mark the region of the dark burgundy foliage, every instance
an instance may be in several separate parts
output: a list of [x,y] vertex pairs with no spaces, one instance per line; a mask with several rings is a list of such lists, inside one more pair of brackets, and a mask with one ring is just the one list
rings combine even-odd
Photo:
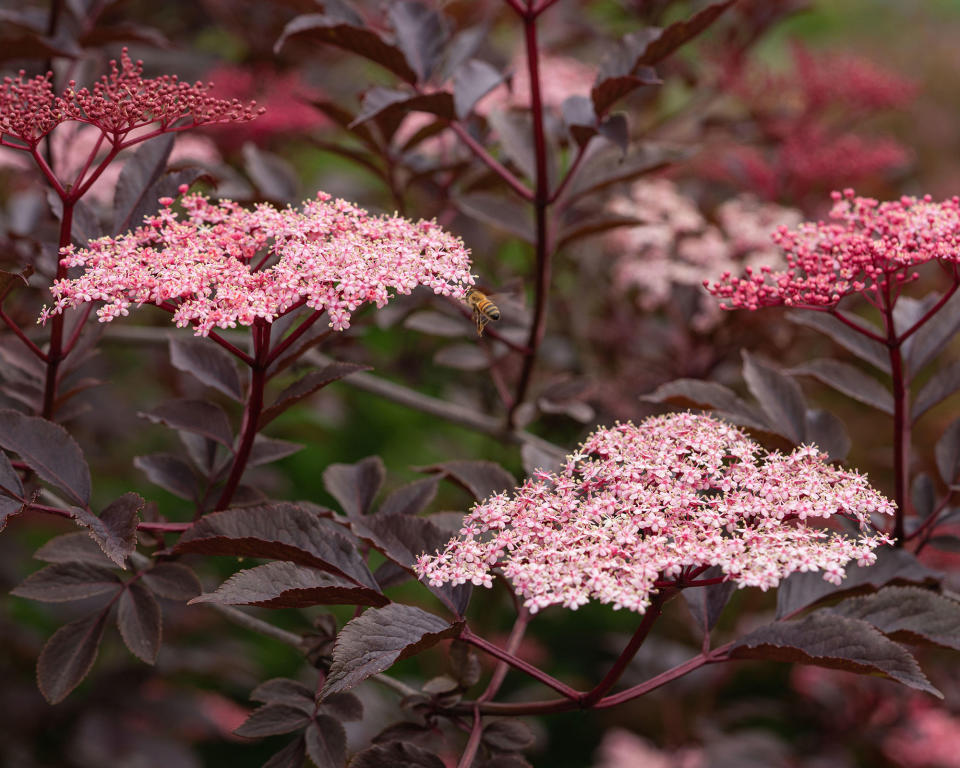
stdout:
[[[0,12],[0,159],[15,159],[0,169],[0,557],[9,595],[41,604],[0,614],[1,741],[16,765],[260,766],[274,768],[523,768],[532,764],[586,765],[584,729],[627,723],[658,744],[627,742],[638,765],[893,767],[897,735],[921,733],[917,713],[934,711],[956,731],[954,651],[960,651],[957,559],[960,548],[960,421],[947,411],[959,391],[960,274],[951,254],[937,252],[940,270],[889,269],[866,302],[858,290],[837,305],[730,313],[704,324],[699,283],[664,276],[693,240],[696,227],[723,241],[725,257],[702,256],[703,279],[716,278],[713,261],[746,265],[752,231],[723,234],[726,201],[776,200],[822,220],[815,167],[836,137],[824,128],[906,103],[915,91],[863,64],[848,83],[818,80],[817,54],[795,55],[804,102],[765,107],[748,77],[766,33],[806,5],[792,0],[399,2],[209,1],[168,7],[56,0]],[[472,583],[427,583],[420,558],[444,548],[474,505],[559,469],[594,425],[644,417],[668,407],[711,411],[777,451],[814,443],[834,463],[861,467],[898,508],[891,521],[869,521],[892,541],[871,564],[851,562],[839,586],[797,566],[772,596],[736,587],[717,561],[660,573],[646,613],[548,610],[527,637],[531,609],[498,578],[491,594]],[[478,288],[500,309],[488,322],[460,300],[419,290],[376,309],[362,296],[344,333],[308,301],[233,328],[161,328],[178,301],[130,296],[130,317],[98,325],[95,301],[48,315],[52,285],[81,273],[58,260],[61,250],[157,225],[159,200],[183,216],[180,197],[190,187],[249,206],[312,198],[318,181],[366,209],[435,221],[471,247]],[[641,267],[663,300],[648,306],[619,283],[624,230],[656,241],[657,254]],[[660,184],[672,185],[691,211],[616,206]],[[893,176],[881,161],[882,172],[852,175],[890,199],[925,180]],[[838,685],[792,679],[771,661],[857,673]],[[203,74],[222,57],[221,86],[252,90],[248,98],[222,100]],[[790,169],[782,156],[800,136],[816,148]],[[268,249],[241,257],[256,272],[278,258]],[[616,484],[618,477],[588,477],[571,494]],[[921,693],[898,703],[890,680]],[[549,716],[592,709],[579,723]],[[555,510],[546,509],[541,534],[548,541]],[[36,686],[21,672],[36,662]]]

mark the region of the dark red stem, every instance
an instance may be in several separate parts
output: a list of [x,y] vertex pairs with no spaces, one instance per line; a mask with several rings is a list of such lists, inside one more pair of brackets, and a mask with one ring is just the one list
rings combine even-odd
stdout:
[[246,466],[258,430],[260,415],[263,408],[270,340],[271,325],[261,318],[257,318],[252,328],[254,345],[254,358],[251,365],[251,379],[241,427],[240,443],[235,452],[230,473],[215,509],[219,511],[228,507],[238,486]]
[[[50,419],[53,414],[58,380],[59,367],[63,357],[63,332],[65,319],[63,311],[53,316],[49,347],[46,355],[47,363],[41,412],[42,418]],[[62,206],[62,217],[60,229],[59,248],[64,248],[70,244],[74,203],[74,198],[61,196]],[[67,268],[58,260],[56,279],[61,280],[67,277]]]
[[534,314],[518,381],[508,416],[508,426],[514,427],[517,410],[523,403],[529,387],[538,349],[543,337],[551,277],[551,265],[552,247],[547,218],[550,192],[547,170],[547,150],[544,126],[544,117],[539,70],[539,55],[535,12],[531,11],[523,15],[527,60],[530,82],[536,181],[533,201],[535,220],[535,285]]
[[902,356],[902,339],[897,336],[893,312],[896,300],[890,295],[890,283],[888,279],[884,289],[883,300],[883,309],[886,334],[885,343],[888,349],[891,370],[894,411],[893,415],[894,423],[893,445],[894,457],[894,498],[897,507],[895,515],[893,536],[897,547],[903,546],[905,529],[904,523],[908,510],[910,428],[909,417],[909,388]]

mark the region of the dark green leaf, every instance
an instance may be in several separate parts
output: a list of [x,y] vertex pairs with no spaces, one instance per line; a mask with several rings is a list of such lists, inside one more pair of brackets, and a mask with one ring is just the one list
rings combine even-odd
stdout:
[[434,645],[442,639],[455,636],[459,632],[460,624],[451,624],[435,615],[409,605],[391,604],[381,608],[370,608],[347,624],[338,635],[333,654],[333,661],[321,695],[322,699],[329,695],[352,688],[372,675],[388,669],[398,660],[420,652]]

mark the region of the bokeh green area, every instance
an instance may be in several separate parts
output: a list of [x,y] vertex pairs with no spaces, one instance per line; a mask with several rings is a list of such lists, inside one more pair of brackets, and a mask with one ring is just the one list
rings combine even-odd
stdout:
[[[344,380],[286,413],[269,427],[266,434],[305,445],[301,452],[252,474],[280,497],[336,506],[323,484],[323,470],[331,464],[379,455],[387,469],[386,492],[423,475],[415,469],[458,458],[497,461],[521,481],[524,471],[518,446],[459,426],[361,390]],[[960,108],[960,89],[954,76],[955,42],[960,34],[960,3],[956,0],[846,0],[820,3],[783,24],[760,44],[758,53],[776,67],[789,61],[789,41],[802,40],[815,49],[858,52],[915,78],[920,85],[919,115],[937,115]],[[139,492],[171,520],[188,520],[192,512],[184,502],[152,485],[130,466],[130,457],[153,451],[179,451],[178,443],[169,431],[136,417],[174,392],[183,397],[199,390],[166,362],[166,345],[140,346],[111,341],[108,327],[98,373],[109,380],[94,396],[94,407],[116,409],[116,423],[111,430],[92,422],[85,427],[98,504],[131,490]],[[694,683],[668,688],[620,710],[559,715],[538,722],[539,746],[529,757],[536,766],[582,768],[591,764],[604,730],[612,725],[627,728],[667,747],[696,737],[696,714],[746,700],[775,701],[788,686],[788,667],[740,667],[713,688],[719,701],[701,702]],[[634,615],[592,605],[573,612],[553,607],[535,619],[529,633],[530,649],[555,676],[584,689],[599,679],[610,660],[615,637],[631,634],[638,620]],[[330,351],[372,365],[373,372],[438,397],[455,396],[462,377],[486,375],[436,369],[430,362],[437,345],[400,325],[379,329],[368,312]],[[286,646],[208,616],[167,641],[215,650],[218,636],[230,635],[225,652],[260,680],[277,675],[309,677],[299,655]],[[931,122],[900,114],[892,118],[895,131],[916,153],[915,183],[937,195],[960,192],[959,132],[944,141]],[[385,189],[366,172],[304,142],[277,149],[299,170],[304,190],[319,188],[352,189],[359,204],[382,210],[393,210]],[[66,522],[17,520],[0,538],[0,573],[7,588],[32,567],[28,555],[56,532],[72,530]],[[195,746],[205,767],[255,768],[285,741],[277,737],[258,744],[206,740]],[[54,607],[8,597],[0,603],[5,625],[25,626],[26,646],[36,646],[62,623],[65,615]],[[512,608],[503,586],[489,592],[477,588],[469,615],[476,633],[503,641],[510,628]],[[493,236],[477,256],[478,273],[530,277],[533,257],[528,247]],[[680,599],[668,611],[655,654],[696,653],[698,643]],[[766,727],[797,743],[807,737],[801,717],[789,733],[781,710],[760,708],[739,719],[731,714],[727,723],[732,729]],[[183,669],[174,682],[221,693],[246,706],[248,689],[237,681]],[[554,417],[533,424],[532,429],[557,444],[573,448],[589,427]],[[241,58],[243,46],[222,30],[206,27],[195,31],[196,46],[225,58]],[[398,664],[393,673],[412,681],[443,672],[443,649]],[[132,663],[113,628],[109,630],[93,677]],[[244,564],[224,558],[197,563],[206,588],[211,589]],[[445,481],[430,510],[467,511],[472,502],[465,492]],[[593,3],[595,17],[611,29],[630,30],[622,2]],[[288,629],[303,629],[319,609],[304,612],[282,611],[259,614]],[[528,685],[519,674],[510,674],[502,697],[544,698],[550,692]],[[422,587],[412,583],[396,588],[396,597],[441,611]],[[53,728],[41,752],[54,765],[67,740]],[[773,595],[736,596],[759,612],[772,608]],[[32,671],[7,668],[0,661],[0,673],[29,684]],[[332,609],[341,624],[351,618],[352,608]],[[73,694],[75,701],[91,694],[90,681]],[[570,276],[559,273],[556,284],[573,289]],[[226,402],[234,422],[238,423],[237,408]],[[117,323],[136,324],[135,314]],[[204,613],[203,606],[183,610]]]

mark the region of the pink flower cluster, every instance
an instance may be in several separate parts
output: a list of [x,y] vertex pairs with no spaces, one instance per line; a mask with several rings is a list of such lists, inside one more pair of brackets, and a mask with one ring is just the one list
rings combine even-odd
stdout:
[[[639,426],[629,423],[596,430],[558,473],[539,472],[513,493],[494,495],[475,507],[465,519],[460,533],[441,552],[420,556],[416,571],[435,585],[447,582],[492,586],[492,570],[501,571],[533,612],[557,603],[573,610],[591,600],[643,613],[662,581],[683,577],[693,569],[715,566],[741,587],[772,588],[793,571],[819,571],[832,583],[840,583],[851,559],[864,566],[875,561],[874,549],[890,540],[883,534],[867,532],[872,514],[893,514],[893,504],[868,485],[864,476],[831,466],[815,447],[800,447],[790,454],[767,453],[737,428],[705,415],[678,413],[648,419]],[[857,538],[807,523],[811,518],[825,519],[842,514],[861,526]]]
[[[675,300],[674,289],[680,286],[700,287],[705,274],[715,275],[778,261],[779,252],[770,239],[770,232],[779,226],[796,226],[802,221],[799,211],[763,202],[750,195],[741,195],[722,204],[715,210],[712,224],[694,200],[681,192],[677,185],[666,179],[641,180],[631,186],[629,195],[619,196],[610,201],[610,212],[637,220],[638,225],[616,229],[606,239],[608,249],[617,255],[613,270],[613,286],[618,293],[636,292],[638,306],[648,312],[668,305]],[[699,332],[709,332],[720,322],[722,314],[714,301],[704,294],[690,323]]]
[[684,748],[674,751],[660,750],[645,739],[625,729],[615,727],[606,731],[598,748],[598,760],[592,768],[705,768],[708,764],[707,756],[702,748]]
[[330,326],[338,331],[349,327],[352,312],[367,301],[383,307],[394,292],[407,294],[421,284],[439,294],[463,298],[466,285],[472,284],[469,253],[461,241],[430,221],[413,222],[396,216],[374,216],[348,202],[320,193],[297,208],[278,209],[263,203],[250,210],[226,199],[215,203],[196,193],[181,197],[185,218],[174,211],[172,198],[160,199],[164,207],[134,232],[91,241],[86,249],[64,248],[62,264],[86,269],[78,278],[57,281],[51,288],[56,304],[45,311],[41,319],[86,302],[105,301],[98,314],[102,323],[127,314],[131,304],[153,303],[170,309],[178,326],[194,325],[197,335],[207,335],[214,327],[227,328],[252,324],[257,317],[270,321],[301,305],[327,312]]
[[936,203],[929,198],[903,197],[899,200],[881,203],[871,198],[856,197],[851,189],[833,193],[835,203],[828,222],[805,223],[795,230],[780,226],[773,234],[773,239],[786,253],[787,269],[777,269],[765,265],[758,270],[747,268],[745,277],[736,277],[725,271],[718,282],[704,284],[712,294],[727,301],[726,308],[756,309],[769,306],[817,307],[832,306],[848,294],[877,291],[893,279],[899,284],[915,278],[914,268],[932,260],[956,264],[960,259],[960,197]]
[[[115,142],[122,141],[128,133],[156,123],[163,130],[223,122],[251,120],[260,113],[254,104],[216,98],[208,94],[208,86],[199,82],[192,85],[180,82],[176,76],[163,76],[151,79],[142,77],[142,61],[133,62],[124,48],[119,63],[111,60],[111,72],[91,87],[77,90],[74,80],[59,96],[54,93],[50,74],[27,79],[22,70],[16,78],[6,77],[0,85],[0,143],[19,149],[32,148],[58,125],[68,121],[77,121],[97,126]],[[183,125],[174,125],[187,117],[190,121]]]

